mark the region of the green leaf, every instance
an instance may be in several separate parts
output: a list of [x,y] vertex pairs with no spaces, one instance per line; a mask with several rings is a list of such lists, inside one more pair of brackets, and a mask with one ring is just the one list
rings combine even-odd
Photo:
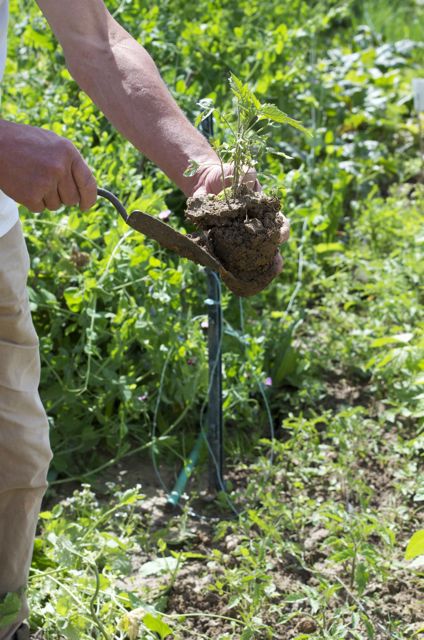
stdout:
[[373,640],[375,637],[375,632],[374,627],[371,621],[366,614],[364,614],[360,616],[366,628],[367,635],[369,640]]
[[277,151],[267,146],[266,151],[273,155],[285,158],[285,159],[292,160],[295,158],[281,151]]
[[355,553],[353,548],[349,547],[333,554],[330,557],[332,561],[337,563],[339,562],[343,562],[350,559],[354,557]]
[[420,555],[424,555],[424,528],[414,533],[407,546],[405,553],[405,560],[411,560]]
[[139,570],[139,574],[144,577],[148,576],[155,575],[166,572],[172,573],[176,568],[179,562],[177,558],[170,556],[159,558],[155,560],[147,562],[141,566]]
[[260,102],[248,86],[247,84],[243,84],[239,78],[233,74],[231,74],[230,79],[230,84],[233,92],[240,101],[242,106],[246,107],[250,106],[257,110],[263,108]]
[[47,50],[51,51],[54,49],[54,45],[51,39],[48,34],[39,32],[30,26],[25,29],[23,40],[25,44],[41,50]]
[[359,595],[362,595],[368,582],[369,578],[369,572],[365,564],[361,562],[357,565],[355,573],[355,580],[357,588]]
[[18,593],[12,592],[7,594],[0,602],[0,629],[7,627],[12,624],[16,621],[22,606],[21,598]]
[[210,557],[206,555],[201,553],[193,552],[182,552],[179,556],[180,558],[184,560],[193,559],[199,559],[206,560]]
[[380,369],[384,367],[389,363],[395,358],[397,354],[397,350],[393,349],[387,353],[381,361],[380,360],[376,366],[376,369]]
[[390,344],[397,344],[395,343],[405,344],[409,343],[412,339],[414,335],[413,333],[401,333],[396,335],[382,337],[375,340],[371,343],[371,347],[379,347],[384,346]]
[[147,613],[143,618],[143,623],[147,629],[151,631],[159,634],[161,639],[163,639],[167,637],[173,633],[171,628],[161,619],[158,617],[156,617],[149,613]]
[[319,243],[315,246],[315,250],[318,254],[337,251],[338,252],[342,252],[346,249],[345,248],[343,244],[338,242],[333,242],[329,243]]
[[196,161],[192,160],[190,160],[189,164],[185,171],[183,175],[186,177],[192,177],[196,174],[198,170],[200,165]]
[[134,504],[139,501],[141,501],[144,496],[143,496],[139,493],[137,489],[132,489],[125,491],[125,492],[122,496],[120,503],[121,506]]
[[275,529],[271,526],[266,523],[254,510],[250,510],[248,511],[249,519],[255,524],[263,531],[267,534],[275,534]]
[[258,113],[258,119],[265,119],[270,120],[277,123],[283,124],[287,124],[301,131],[308,136],[312,136],[311,132],[301,124],[301,122],[296,120],[292,118],[282,111],[275,105],[270,103],[262,104]]
[[79,312],[81,308],[83,300],[83,295],[80,289],[75,287],[68,287],[64,292],[64,297],[67,305],[69,309],[73,312]]
[[276,383],[280,383],[291,374],[295,373],[299,357],[299,353],[289,345],[282,356],[280,361],[279,361],[275,376],[274,377]]
[[66,627],[62,629],[61,628],[61,633],[64,634],[67,639],[68,640],[79,640],[80,638],[80,631],[71,624],[69,622]]
[[209,117],[213,113],[215,109],[214,105],[213,100],[209,99],[201,99],[198,103],[202,110],[196,118],[195,123],[195,127],[198,127],[202,121]]
[[284,598],[284,602],[290,603],[299,602],[307,600],[307,596],[305,594],[301,593],[293,593],[295,594],[291,594]]

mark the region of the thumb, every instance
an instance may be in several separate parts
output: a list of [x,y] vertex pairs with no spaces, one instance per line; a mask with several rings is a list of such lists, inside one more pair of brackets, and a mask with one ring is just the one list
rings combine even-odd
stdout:
[[206,186],[204,185],[202,185],[193,192],[192,197],[196,197],[203,196],[207,194]]

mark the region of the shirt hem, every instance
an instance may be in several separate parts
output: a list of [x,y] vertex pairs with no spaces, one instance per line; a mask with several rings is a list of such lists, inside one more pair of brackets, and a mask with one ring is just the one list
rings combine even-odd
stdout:
[[18,205],[14,201],[9,198],[3,200],[1,197],[1,191],[0,194],[0,237],[2,237],[8,233],[13,227],[19,219]]

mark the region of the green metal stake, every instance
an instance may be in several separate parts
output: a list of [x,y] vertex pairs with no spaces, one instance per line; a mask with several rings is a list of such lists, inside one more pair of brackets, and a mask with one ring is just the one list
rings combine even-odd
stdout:
[[209,490],[223,490],[223,423],[222,400],[222,327],[221,294],[220,276],[207,268],[208,286],[208,298],[206,302],[209,306],[208,321],[209,382],[208,412],[207,417],[208,426],[207,433],[209,456]]
[[208,297],[206,301],[208,308],[208,348],[209,370],[209,385],[207,421],[207,430],[202,429],[190,454],[187,462],[181,471],[172,492],[168,496],[167,502],[173,506],[177,506],[185,489],[191,475],[198,463],[201,452],[207,441],[209,456],[209,490],[219,490],[224,489],[223,472],[223,424],[222,401],[222,363],[221,356],[222,334],[221,292],[219,275],[209,270],[206,270],[208,281]]
[[[207,427],[206,433],[202,430],[198,437],[186,464],[180,473],[173,490],[168,496],[168,503],[174,506],[178,504],[184,491],[190,476],[197,464],[203,447],[207,441],[209,456],[209,490],[224,490],[223,469],[223,423],[222,400],[222,316],[220,275],[206,268],[208,292],[206,303],[208,307],[208,349],[209,371]],[[202,121],[201,126],[202,133],[209,139],[213,134],[213,119],[211,115]]]
[[[223,441],[222,381],[222,316],[220,275],[206,268],[208,283],[208,300],[206,301],[209,306],[208,321],[209,382],[208,413],[208,426],[207,435],[209,455],[209,490],[224,490],[223,471],[224,454]],[[214,125],[213,114],[201,121],[201,131],[208,140],[214,135]]]

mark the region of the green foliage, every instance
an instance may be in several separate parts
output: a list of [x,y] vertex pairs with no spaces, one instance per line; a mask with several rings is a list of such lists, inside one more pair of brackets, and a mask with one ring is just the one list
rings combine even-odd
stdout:
[[369,0],[362,0],[362,2],[355,3],[355,17],[358,24],[367,24],[374,32],[382,35],[385,40],[392,41],[396,41],[405,38],[410,38],[418,41],[422,40],[422,34],[424,26],[424,13],[419,1],[413,1],[395,0],[390,3],[382,2],[376,3]]
[[[199,116],[198,101],[218,109],[216,145],[230,150],[230,128],[218,115],[233,112],[226,79],[230,76],[245,124],[253,114],[286,122],[288,112],[313,132],[312,140],[275,122],[262,146],[260,177],[265,188],[281,187],[285,211],[293,224],[284,273],[268,290],[245,303],[246,329],[241,340],[250,343],[248,354],[229,329],[225,338],[225,407],[227,424],[238,424],[235,444],[241,442],[240,425],[257,428],[261,400],[256,381],[273,377],[272,401],[280,406],[291,396],[283,390],[287,383],[298,386],[305,373],[319,364],[310,354],[306,363],[297,342],[305,330],[306,309],[318,305],[335,278],[347,277],[348,261],[358,259],[359,246],[347,247],[347,238],[354,240],[360,226],[371,233],[370,250],[383,257],[384,251],[399,251],[387,227],[399,234],[404,221],[384,201],[392,183],[413,179],[418,169],[415,155],[417,131],[409,92],[417,48],[412,41],[385,43],[370,28],[352,26],[357,4],[322,2],[313,7],[301,0],[286,6],[272,0],[260,11],[257,2],[227,3],[163,4],[140,11],[136,3],[110,1],[109,7],[134,36],[141,36],[180,104],[194,120]],[[32,264],[29,282],[34,319],[40,337],[43,368],[41,394],[50,416],[55,457],[53,475],[77,477],[135,449],[154,445],[161,455],[185,455],[190,449],[207,385],[205,336],[201,326],[206,314],[204,276],[198,268],[158,249],[155,244],[126,229],[109,205],[99,202],[97,209],[82,215],[73,209],[36,216],[22,212]],[[72,81],[51,33],[32,1],[13,0],[8,72],[3,99],[3,117],[48,127],[74,141],[92,166],[99,184],[113,188],[129,207],[136,206],[156,214],[171,207],[171,223],[178,227],[181,197],[151,164],[143,160],[114,130]],[[227,295],[223,297],[228,326],[236,330],[240,323],[238,302]],[[260,149],[253,144],[262,124],[260,120],[250,131],[245,150],[254,162]],[[415,341],[393,354],[394,363],[415,348]],[[375,375],[387,381],[395,367],[380,366]],[[391,260],[391,288],[400,276]],[[356,221],[365,201],[367,214]]]
[[36,541],[30,579],[30,601],[34,623],[42,624],[44,636],[47,640],[60,636],[70,640],[97,637],[107,640],[128,638],[134,640],[141,637],[145,640],[158,637],[166,638],[172,631],[157,612],[134,593],[118,587],[117,580],[122,580],[130,573],[132,568],[130,554],[137,550],[135,535],[142,522],[138,509],[144,497],[136,486],[135,490],[120,491],[114,486],[112,506],[100,504],[87,484],[81,491],[41,515],[44,536]]
[[[382,605],[374,596],[396,580],[396,567],[401,558],[395,532],[408,527],[409,518],[400,500],[385,513],[374,506],[382,485],[369,486],[373,470],[390,462],[392,474],[406,473],[411,481],[417,468],[401,461],[399,443],[388,444],[387,435],[382,436],[376,419],[367,418],[365,406],[335,410],[310,419],[292,416],[284,421],[286,435],[283,441],[273,444],[273,458],[265,454],[251,467],[247,489],[243,495],[243,505],[247,510],[237,522],[222,522],[218,527],[217,536],[220,549],[226,543],[234,558],[229,567],[216,551],[213,557],[226,568],[218,577],[214,587],[243,620],[272,620],[271,626],[284,636],[298,624],[302,627],[310,620],[308,635],[297,634],[296,638],[311,637],[319,639],[351,637],[356,638],[405,637],[397,634],[396,613],[392,610],[389,617],[381,617]],[[413,460],[413,448],[410,444],[406,455]]]
[[[196,119],[196,125],[214,113],[219,114],[219,118],[227,125],[229,132],[224,142],[211,141],[217,152],[222,164],[225,160],[233,164],[232,192],[235,197],[247,168],[254,168],[259,165],[262,157],[266,151],[273,151],[268,145],[267,138],[263,127],[257,127],[258,123],[264,120],[268,125],[272,123],[286,124],[309,135],[308,130],[299,122],[290,117],[279,109],[276,105],[267,103],[262,104],[251,90],[247,84],[243,84],[233,72],[230,77],[230,84],[234,98],[235,115],[221,112],[213,107],[213,102],[209,99],[204,100],[199,103],[204,110]],[[197,164],[192,161],[184,175],[194,175],[198,168]],[[223,186],[225,181],[223,176]]]
[[[149,49],[179,103],[194,123],[216,107],[216,145],[233,155],[234,98],[246,133],[236,152],[242,163],[262,156],[258,169],[264,189],[280,188],[293,233],[284,250],[285,271],[266,291],[242,303],[224,291],[224,404],[227,456],[249,479],[221,496],[224,507],[232,500],[244,512],[239,519],[217,525],[215,542],[194,551],[185,513],[156,532],[143,517],[139,490],[127,494],[115,486],[101,503],[88,487],[43,513],[29,588],[33,628],[43,627],[46,640],[104,638],[213,637],[197,629],[213,613],[191,612],[197,626],[167,610],[183,562],[194,559],[216,569],[208,589],[219,598],[226,624],[219,639],[288,637],[317,639],[413,638],[420,630],[396,608],[388,613],[379,606],[391,589],[408,580],[414,593],[415,568],[411,568],[395,583],[408,537],[417,529],[416,509],[424,494],[417,481],[422,438],[416,425],[423,415],[422,314],[422,164],[418,153],[419,129],[412,102],[411,79],[419,75],[423,48],[417,41],[419,13],[416,1],[373,3],[361,0],[307,2],[202,0],[197,3],[161,1],[142,10],[137,2],[108,1],[111,12]],[[31,258],[30,299],[40,342],[43,367],[41,393],[49,415],[55,456],[51,476],[56,483],[95,476],[97,470],[148,449],[162,462],[185,460],[196,437],[207,388],[205,278],[197,267],[170,254],[125,227],[108,204],[102,203],[84,215],[72,209],[37,216],[21,211]],[[33,1],[11,0],[12,22],[9,62],[2,103],[3,117],[47,127],[73,140],[91,165],[100,185],[113,189],[129,205],[157,214],[170,209],[171,224],[181,227],[182,197],[164,177],[123,140],[78,88],[65,68],[63,56]],[[161,578],[160,588],[150,594],[128,583],[131,561],[141,553],[144,580]],[[271,426],[278,434],[277,442],[262,441],[257,462],[246,464]],[[271,119],[264,144],[260,130]],[[299,121],[313,136],[300,135]],[[183,551],[170,549],[176,536]],[[234,94],[227,89],[230,75]]]
[[15,622],[22,607],[22,602],[21,597],[19,593],[10,592],[0,599],[0,629],[7,627]]

